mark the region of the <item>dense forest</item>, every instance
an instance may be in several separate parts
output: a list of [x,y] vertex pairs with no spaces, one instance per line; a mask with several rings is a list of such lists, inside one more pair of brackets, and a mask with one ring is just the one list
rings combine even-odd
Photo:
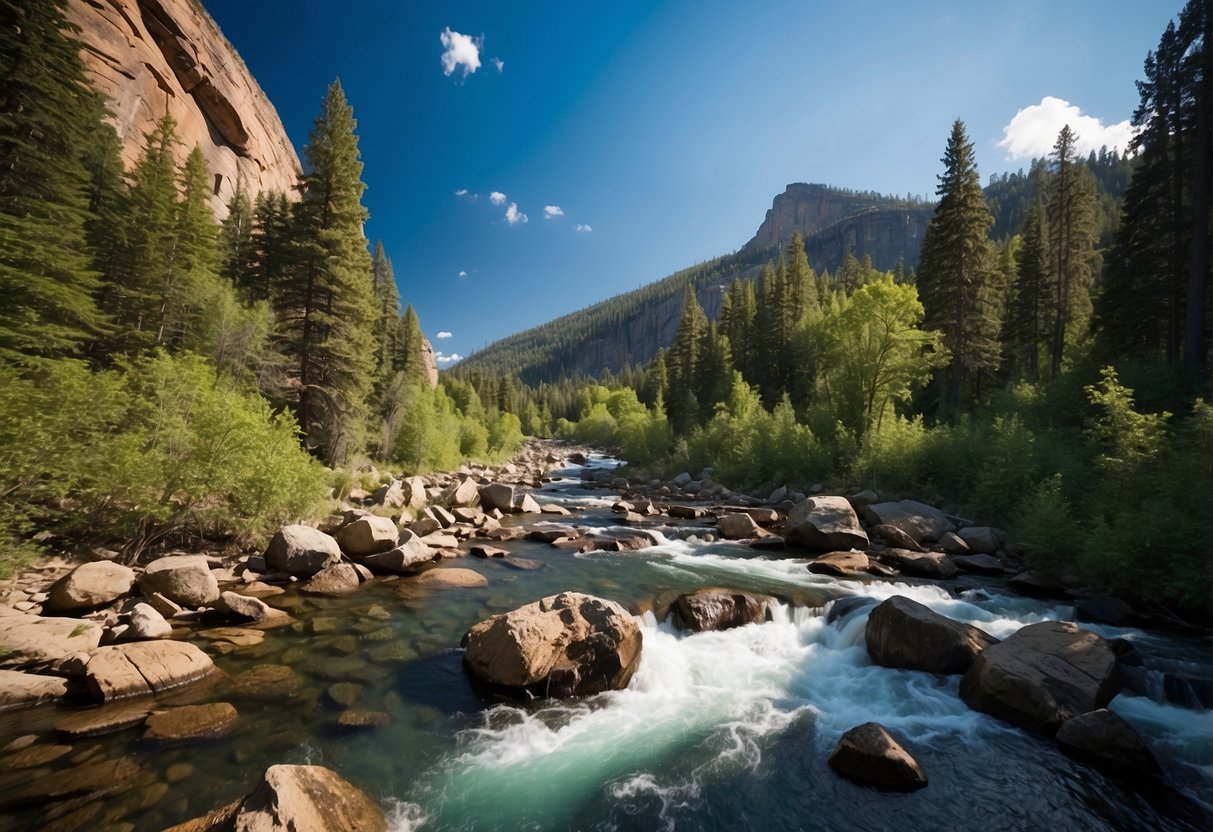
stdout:
[[[1191,0],[1146,60],[1131,154],[1077,154],[1075,133],[1062,129],[1050,156],[982,188],[971,142],[960,119],[946,139],[934,210],[916,270],[881,271],[850,254],[832,272],[814,269],[798,236],[783,248],[731,254],[510,339],[501,362],[457,367],[432,388],[420,363],[421,324],[401,300],[388,255],[364,238],[363,173],[352,109],[339,83],[330,86],[310,134],[295,194],[234,195],[220,224],[208,204],[210,175],[197,151],[176,164],[174,124],[163,119],[134,168],[124,170],[102,98],[89,86],[60,1],[0,5],[3,73],[9,80],[0,112],[0,390],[0,560],[8,569],[47,546],[109,545],[128,557],[200,535],[254,540],[278,522],[315,513],[379,464],[409,471],[455,467],[464,459],[508,457],[526,434],[567,436],[621,449],[633,467],[658,474],[707,468],[734,487],[861,485],[931,500],[1010,528],[1038,571],[1080,575],[1088,584],[1167,606],[1179,615],[1208,610],[1213,593],[1202,522],[1213,510],[1213,408],[1209,400],[1211,95],[1208,3]],[[680,295],[684,300],[671,344],[651,362],[592,379],[578,377],[570,358],[573,339],[617,329],[630,308]],[[712,320],[701,308],[697,287],[731,281]]]

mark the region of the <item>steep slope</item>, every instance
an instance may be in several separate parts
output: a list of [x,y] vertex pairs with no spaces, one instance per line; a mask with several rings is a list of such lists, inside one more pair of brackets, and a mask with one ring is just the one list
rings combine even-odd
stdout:
[[68,0],[67,18],[78,27],[84,61],[95,86],[108,97],[118,132],[124,143],[124,160],[128,167],[137,159],[155,122],[167,113],[175,119],[182,143],[177,150],[182,157],[198,144],[214,178],[213,207],[220,218],[226,215],[226,205],[240,177],[251,195],[271,188],[291,193],[301,165],[275,109],[239,57],[198,0]]

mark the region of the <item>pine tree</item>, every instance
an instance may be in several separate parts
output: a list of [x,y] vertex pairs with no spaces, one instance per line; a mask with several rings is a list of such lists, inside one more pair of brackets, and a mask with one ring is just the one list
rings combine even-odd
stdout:
[[0,102],[0,298],[0,359],[27,364],[58,357],[79,355],[85,342],[105,329],[105,319],[93,301],[99,282],[86,244],[91,176],[84,160],[96,143],[93,134],[107,130],[100,125],[104,104],[86,81],[77,43],[63,17],[64,0],[0,1],[0,78],[4,79]]
[[1016,364],[1025,378],[1034,382],[1039,379],[1040,346],[1049,330],[1046,316],[1051,284],[1048,253],[1049,246],[1042,202],[1038,200],[1029,210],[1024,227],[1017,271],[1011,295],[1012,299],[1006,323],[1009,345]]
[[253,260],[248,294],[252,300],[267,300],[271,298],[287,278],[293,257],[291,214],[290,204],[285,194],[279,191],[263,191],[258,195],[254,206],[252,236]]
[[693,389],[699,407],[698,420],[704,423],[712,417],[717,403],[727,401],[732,384],[733,366],[729,340],[718,329],[716,322],[711,322],[703,329],[700,340]]
[[227,205],[228,214],[221,224],[219,240],[220,258],[220,272],[240,290],[242,296],[249,300],[265,300],[265,295],[257,289],[256,251],[254,236],[254,211],[241,177],[237,181],[237,186]]
[[188,155],[180,171],[181,198],[177,205],[174,239],[174,253],[169,273],[165,277],[160,328],[156,344],[179,345],[188,338],[200,315],[207,314],[201,307],[201,299],[210,294],[210,284],[216,280],[219,255],[217,245],[218,229],[209,202],[211,177],[199,147],[195,146]]
[[[728,338],[731,349],[733,366],[748,380],[753,379],[755,375],[756,352],[755,335],[756,301],[754,282],[737,279],[732,283],[723,300],[719,320],[720,333]],[[814,286],[814,303],[816,303]]]
[[660,410],[664,410],[664,402],[668,395],[668,375],[665,349],[659,349],[645,376],[645,380],[642,401],[650,407],[656,407],[658,402],[663,402]]
[[366,423],[368,398],[373,384],[375,355],[374,325],[376,314],[371,260],[362,228],[368,214],[361,200],[365,189],[353,114],[338,81],[329,87],[320,117],[316,119],[304,151],[306,167],[300,183],[301,197],[293,216],[294,263],[274,298],[286,355],[293,361],[298,392],[294,407],[307,447],[330,463],[340,463],[356,450]]
[[1067,335],[1072,321],[1084,321],[1090,314],[1090,289],[1096,268],[1094,245],[1098,232],[1095,222],[1095,201],[1094,186],[1089,171],[1078,162],[1074,146],[1077,138],[1067,124],[1059,134],[1051,156],[1053,175],[1049,183],[1049,195],[1045,211],[1049,229],[1048,238],[1053,287],[1051,316],[1053,327],[1050,350],[1052,375],[1056,377],[1061,370]]
[[669,391],[667,410],[675,433],[684,434],[693,426],[698,415],[699,405],[695,392],[700,349],[707,324],[706,317],[698,302],[693,286],[689,283],[685,289],[683,309],[678,328],[668,353]]
[[997,368],[998,354],[996,306],[991,287],[993,255],[987,233],[992,221],[981,187],[972,144],[968,140],[963,122],[955,120],[943,158],[945,168],[936,191],[940,199],[923,241],[918,281],[925,313],[925,328],[942,331],[944,345],[952,358],[942,377],[945,391],[941,401],[945,410],[960,410],[967,393],[977,385],[980,374]]

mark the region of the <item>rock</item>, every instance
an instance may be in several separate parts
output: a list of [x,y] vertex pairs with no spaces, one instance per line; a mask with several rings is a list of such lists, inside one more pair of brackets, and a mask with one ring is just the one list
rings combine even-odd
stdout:
[[1039,576],[1032,572],[1026,571],[1015,575],[1009,582],[1011,588],[1020,594],[1029,597],[1048,599],[1066,598],[1065,587],[1058,580],[1044,576]]
[[673,606],[682,627],[696,632],[725,630],[754,623],[762,623],[769,618],[769,606],[774,602],[773,598],[724,589],[704,589],[679,596]]
[[364,689],[362,685],[350,682],[338,682],[329,686],[324,693],[329,702],[339,707],[346,708],[352,707],[362,695]]
[[945,533],[953,530],[953,523],[939,510],[920,502],[909,500],[875,503],[864,508],[866,517],[870,525],[890,525],[906,533],[921,546],[924,542],[940,540]]
[[296,524],[282,527],[275,534],[265,552],[265,561],[270,568],[296,576],[309,577],[329,565],[341,562],[341,549],[334,538],[312,527]]
[[29,807],[44,807],[51,803],[75,798],[92,799],[123,792],[132,788],[132,783],[142,770],[128,756],[115,759],[100,759],[48,774],[26,783],[0,797],[0,811]]
[[206,704],[181,706],[151,713],[146,719],[143,739],[164,742],[177,742],[191,740],[215,739],[228,735],[235,730],[239,714],[231,704],[224,702],[215,702]]
[[1102,638],[1069,622],[1047,621],[1025,626],[1000,643],[989,648],[979,655],[961,681],[960,697],[971,707],[1032,731],[1051,734],[1067,719],[1105,706],[1120,691],[1120,680],[1114,653]]
[[868,548],[869,540],[849,502],[845,498],[834,496],[820,496],[807,499],[794,507],[788,514],[786,541],[811,548],[832,551]]
[[71,746],[58,744],[34,744],[13,753],[7,754],[0,758],[0,771],[9,771],[41,767],[49,764],[67,755],[73,750]]
[[552,503],[548,503],[546,504],[540,504],[539,508],[542,514],[558,516],[570,516],[572,512],[560,505]]
[[868,557],[865,553],[857,551],[840,551],[826,554],[816,558],[807,565],[809,573],[829,575],[839,577],[851,577],[864,572],[869,568],[870,562]]
[[253,792],[243,799],[236,814],[233,828],[240,832],[387,832],[387,820],[376,804],[364,793],[329,769],[312,765],[275,765],[266,770],[263,780]]
[[[424,511],[425,516],[433,520],[438,523],[441,529],[445,529],[453,525],[456,521],[453,515],[446,509],[441,506],[433,505],[435,506],[428,506]],[[410,530],[412,530],[420,536],[421,532],[417,531],[410,526]]]
[[474,524],[483,514],[479,508],[459,507],[452,510],[452,514],[456,519],[458,523],[465,524]]
[[665,512],[671,517],[683,519],[698,519],[707,517],[712,513],[702,507],[682,505],[670,505]]
[[781,485],[773,490],[767,498],[766,502],[770,504],[778,504],[784,501],[788,495],[788,489],[786,485]]
[[535,499],[529,494],[524,494],[519,498],[517,506],[517,511],[523,513],[530,513],[537,514],[542,512],[542,509]]
[[865,489],[847,498],[848,501],[857,514],[864,512],[867,506],[879,501],[879,495],[874,491],[870,489]]
[[434,561],[440,559],[440,555],[432,550],[419,539],[415,538],[389,551],[361,558],[361,563],[375,573],[385,574],[409,574]]
[[967,526],[960,529],[957,534],[973,553],[992,555],[1000,549],[1005,536],[1001,531],[987,526],[980,527],[974,526]]
[[244,595],[231,591],[223,591],[213,606],[217,612],[238,618],[254,621],[259,621],[265,618],[283,614],[260,599]]
[[290,667],[283,665],[264,664],[255,666],[229,679],[224,689],[226,695],[236,698],[242,698],[277,701],[291,697],[299,690],[301,683],[299,678]]
[[971,550],[961,537],[953,532],[945,532],[941,537],[939,541],[939,547],[945,553],[952,555],[964,555],[969,554]]
[[459,588],[474,588],[488,586],[488,581],[484,576],[474,570],[463,568],[440,568],[425,571],[412,580],[412,583],[429,586]]
[[426,486],[423,478],[415,476],[403,479],[401,485],[406,507],[417,509],[424,507],[428,501],[426,491]]
[[215,670],[210,658],[197,647],[187,642],[163,641],[138,642],[98,648],[90,657],[85,668],[86,685],[95,699],[105,701],[131,696],[157,693],[201,679]]
[[26,707],[54,701],[63,697],[67,691],[66,681],[62,678],[8,670],[0,670],[0,711]]
[[138,581],[140,589],[144,594],[159,593],[183,607],[197,608],[209,605],[219,597],[218,583],[211,571],[207,558],[200,555],[177,555],[163,557],[148,563]]
[[1142,773],[1157,773],[1161,771],[1158,762],[1138,733],[1120,715],[1102,708],[1067,719],[1057,731],[1056,738],[1063,751],[1072,756],[1114,773],[1138,775]]
[[830,604],[826,619],[826,623],[831,625],[840,620],[848,617],[854,613],[877,605],[877,600],[867,596],[846,596],[837,599]]
[[568,591],[492,617],[474,626],[464,637],[464,663],[473,676],[486,683],[541,697],[563,697],[589,695],[625,687],[638,667],[643,637],[634,619],[616,602]]
[[1120,627],[1131,626],[1137,622],[1138,617],[1134,609],[1127,603],[1119,599],[1108,597],[1102,598],[1084,598],[1075,602],[1075,616],[1077,621],[1100,623]]
[[300,586],[300,591],[307,594],[331,596],[343,595],[356,591],[360,584],[359,575],[352,565],[347,563],[338,563],[329,566],[317,573]]
[[760,550],[773,551],[785,549],[785,542],[783,538],[775,535],[770,536],[756,539],[749,541],[749,547]]
[[476,557],[485,558],[505,558],[511,554],[508,550],[481,543],[471,545],[469,552]]
[[391,719],[388,714],[378,711],[351,708],[345,710],[338,716],[337,725],[341,728],[348,730],[362,730],[385,727],[391,723]]
[[130,591],[135,581],[135,572],[124,565],[108,561],[98,561],[82,564],[52,585],[44,609],[51,612],[71,612],[95,609],[111,603]]
[[47,617],[22,614],[0,615],[0,667],[19,668],[33,668],[51,666],[77,654],[89,652],[99,645],[103,630],[96,622],[69,618]]
[[415,537],[422,537],[438,531],[445,527],[437,520],[431,517],[423,517],[410,524],[406,529]]
[[999,560],[989,554],[977,554],[973,555],[961,555],[952,558],[952,563],[964,572],[975,574],[991,576],[1001,575],[1003,571],[1003,565]]
[[389,483],[381,486],[372,493],[371,501],[376,504],[391,508],[403,508],[406,502],[402,482],[394,479]]
[[142,724],[150,713],[150,709],[144,705],[136,705],[129,703],[106,704],[99,708],[73,712],[55,722],[55,730],[58,735],[70,740],[77,740],[116,733]]
[[172,633],[172,627],[159,612],[147,603],[137,603],[129,615],[129,628],[123,635],[123,639],[132,641],[168,638]]
[[368,515],[357,520],[341,529],[338,533],[336,539],[341,550],[352,557],[364,556],[391,550],[398,545],[400,533],[396,525],[390,518]]
[[897,527],[885,524],[879,524],[871,528],[872,534],[886,542],[889,546],[914,552],[923,552],[923,548],[908,534]]
[[680,488],[684,487],[693,481],[691,475],[685,471],[676,476],[671,480],[671,484],[675,487]]
[[480,505],[486,510],[495,509],[507,513],[514,511],[515,491],[513,486],[497,483],[492,483],[479,488]]
[[454,549],[458,547],[459,543],[459,539],[453,534],[439,533],[435,532],[420,538],[419,542],[431,549]]
[[902,573],[914,577],[938,579],[948,579],[953,577],[959,572],[958,568],[949,557],[941,553],[933,552],[916,552],[898,549],[891,549],[884,554]]
[[443,493],[442,502],[448,507],[471,506],[479,504],[479,488],[474,478],[466,477],[450,487]]
[[869,615],[865,630],[865,638],[868,655],[875,664],[891,668],[915,670],[941,674],[963,674],[969,669],[976,657],[998,640],[975,627],[950,619],[907,597],[895,595],[876,606]]
[[170,619],[184,612],[184,607],[161,594],[155,592],[145,596],[145,601],[165,618]]
[[758,532],[758,526],[752,517],[746,513],[730,513],[723,516],[718,520],[717,528],[723,538],[729,540],[741,540],[756,537]]
[[848,778],[894,790],[909,791],[927,786],[927,777],[920,764],[893,737],[884,727],[874,722],[868,722],[851,729],[842,736],[829,758],[829,764],[834,770]]

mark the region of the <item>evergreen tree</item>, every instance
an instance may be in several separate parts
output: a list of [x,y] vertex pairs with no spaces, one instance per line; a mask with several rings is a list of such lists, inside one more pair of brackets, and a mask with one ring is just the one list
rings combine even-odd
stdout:
[[699,404],[695,394],[700,349],[707,326],[707,319],[698,302],[693,286],[687,283],[684,295],[684,305],[678,328],[668,353],[669,391],[667,410],[675,433],[682,434],[690,430],[698,416]]
[[245,298],[252,300],[265,300],[266,294],[258,290],[254,233],[255,217],[253,207],[244,188],[243,179],[239,177],[236,189],[227,205],[228,215],[222,222],[219,240],[220,258],[220,272],[234,284]]
[[1049,184],[1049,196],[1045,211],[1049,227],[1048,238],[1053,284],[1051,317],[1053,328],[1050,351],[1052,376],[1060,374],[1067,336],[1072,321],[1085,321],[1090,312],[1090,289],[1096,267],[1096,255],[1093,248],[1098,231],[1095,222],[1095,195],[1091,175],[1077,160],[1074,146],[1077,138],[1067,124],[1059,134],[1051,158],[1053,174]]
[[1025,223],[1009,311],[1006,323],[1007,339],[1015,364],[1026,379],[1035,381],[1039,379],[1040,347],[1049,330],[1046,316],[1051,284],[1048,253],[1049,247],[1043,206],[1039,200],[1029,210]]
[[963,122],[955,120],[943,158],[945,168],[936,191],[940,199],[924,238],[918,275],[926,328],[940,331],[951,361],[941,376],[945,388],[942,403],[945,410],[960,410],[967,393],[977,385],[980,374],[997,368],[998,358],[996,307],[992,284],[992,250],[987,234],[992,218],[982,192],[972,144],[968,140]]
[[105,329],[105,319],[93,300],[99,281],[86,244],[91,176],[84,160],[96,143],[94,134],[108,129],[99,126],[104,105],[86,81],[78,45],[64,19],[64,0],[4,1],[0,3],[0,75],[4,80],[0,101],[0,298],[0,358],[25,363],[79,354],[84,343]]
[[298,392],[293,405],[308,448],[332,464],[343,461],[357,448],[367,415],[367,401],[373,384],[375,355],[374,325],[376,313],[371,260],[362,228],[368,214],[361,200],[365,189],[353,114],[338,81],[329,88],[320,116],[316,119],[304,151],[306,167],[300,183],[301,197],[293,216],[294,262],[274,299],[285,353],[293,362]]
[[771,264],[767,263],[761,271],[756,292],[756,311],[751,349],[754,367],[753,377],[745,380],[757,387],[764,403],[770,408],[777,404],[782,394],[782,387],[779,373],[780,351],[782,347],[780,340],[779,299],[782,293],[779,275]]
[[[737,279],[732,283],[723,300],[719,320],[720,333],[730,341],[733,366],[749,380],[755,377],[755,333],[756,302],[754,282]],[[814,286],[814,302],[816,303]]]
[[733,368],[729,339],[719,332],[716,322],[711,322],[703,329],[698,350],[698,361],[695,369],[694,392],[699,405],[698,421],[705,422],[712,417],[717,403],[727,401],[732,384]]
[[254,207],[252,235],[253,258],[248,295],[252,300],[269,300],[287,279],[293,256],[292,241],[291,208],[285,194],[279,191],[264,191],[258,194]]
[[170,270],[166,277],[157,345],[181,344],[195,327],[199,315],[207,312],[199,306],[201,299],[210,294],[211,284],[216,280],[219,255],[217,245],[218,229],[209,203],[211,178],[199,147],[194,146],[180,171],[181,198],[177,205],[173,256]]
[[[645,376],[642,401],[648,406],[655,407],[659,401],[663,403],[668,395],[668,376],[666,360],[666,353],[665,349],[659,349]],[[659,409],[664,410],[664,405]]]

